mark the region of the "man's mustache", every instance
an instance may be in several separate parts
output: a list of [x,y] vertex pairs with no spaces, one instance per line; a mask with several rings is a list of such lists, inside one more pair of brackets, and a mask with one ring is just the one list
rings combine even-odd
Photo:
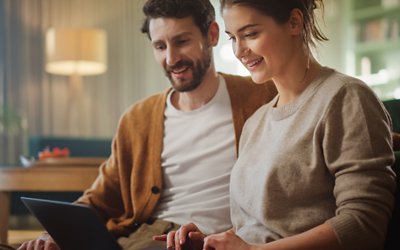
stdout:
[[190,61],[178,61],[176,64],[169,66],[166,67],[166,71],[169,73],[173,71],[181,68],[186,66],[188,67],[192,67],[193,65],[194,64]]

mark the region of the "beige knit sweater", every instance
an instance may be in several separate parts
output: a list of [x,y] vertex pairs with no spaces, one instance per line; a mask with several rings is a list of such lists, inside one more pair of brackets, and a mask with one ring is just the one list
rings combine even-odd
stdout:
[[264,243],[299,234],[324,223],[328,223],[332,226],[343,249],[350,250],[382,250],[387,226],[393,206],[395,182],[395,177],[391,167],[394,161],[390,130],[391,124],[390,119],[382,104],[369,88],[359,80],[344,75],[326,67],[317,79],[312,82],[295,101],[280,107],[273,107],[279,97],[257,110],[244,126],[240,144],[239,158],[232,171],[231,178],[231,209],[232,223],[240,237],[250,243]]

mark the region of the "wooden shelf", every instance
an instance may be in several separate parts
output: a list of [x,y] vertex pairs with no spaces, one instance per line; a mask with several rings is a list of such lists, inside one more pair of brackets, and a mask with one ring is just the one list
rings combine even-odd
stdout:
[[[354,61],[355,71],[360,74],[361,68],[361,62],[363,57],[369,58],[371,63],[371,72],[379,71],[379,73],[372,74],[363,80],[372,87],[381,100],[393,98],[395,92],[400,85],[400,72],[392,70],[398,69],[400,65],[398,60],[394,59],[400,54],[400,37],[397,25],[400,26],[400,3],[391,7],[383,6],[382,0],[353,0],[350,2],[351,10],[351,17],[349,21],[353,28],[354,33],[353,38],[352,48],[355,56]],[[380,72],[383,69],[387,70]]]
[[398,40],[379,41],[375,42],[371,42],[357,43],[355,46],[355,50],[356,54],[374,53],[400,49],[400,39],[396,39]]
[[396,14],[396,12],[400,12],[400,6],[393,7],[389,8],[384,8],[381,6],[373,6],[371,7],[364,8],[362,9],[358,9],[354,10],[354,13],[353,18],[355,21],[359,21],[367,19],[370,19],[383,16],[386,15]]

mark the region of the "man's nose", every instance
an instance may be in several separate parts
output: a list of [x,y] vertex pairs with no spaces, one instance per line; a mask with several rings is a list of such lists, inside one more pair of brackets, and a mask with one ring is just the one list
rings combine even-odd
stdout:
[[173,48],[168,48],[167,50],[166,57],[166,61],[167,65],[171,66],[176,64],[179,60],[180,62],[180,54],[178,50]]

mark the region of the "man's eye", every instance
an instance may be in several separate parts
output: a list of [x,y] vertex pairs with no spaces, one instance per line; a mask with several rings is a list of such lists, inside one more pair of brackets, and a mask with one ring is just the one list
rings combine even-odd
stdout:
[[166,48],[165,45],[164,45],[158,44],[160,45],[156,45],[153,47],[157,50],[164,50]]
[[182,45],[186,43],[187,41],[188,43],[188,39],[180,39],[182,40],[178,40],[175,42],[179,45]]

